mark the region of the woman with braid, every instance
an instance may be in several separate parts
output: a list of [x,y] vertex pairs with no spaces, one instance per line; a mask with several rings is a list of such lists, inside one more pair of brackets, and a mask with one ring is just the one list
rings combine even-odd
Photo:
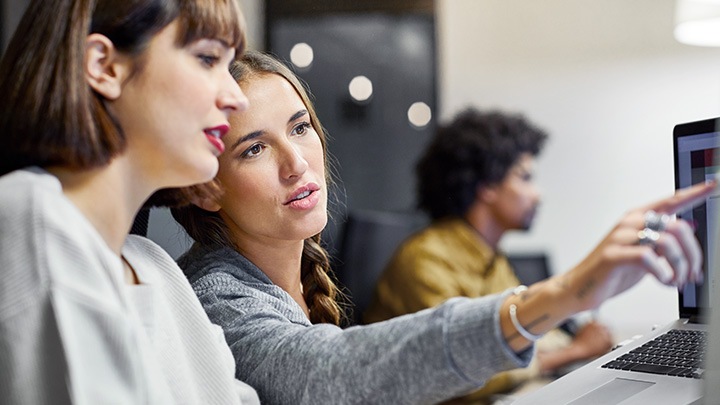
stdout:
[[526,365],[532,356],[534,340],[575,313],[596,307],[608,298],[625,291],[649,272],[665,283],[679,286],[701,278],[701,253],[688,223],[665,216],[662,221],[649,221],[645,214],[649,210],[668,214],[704,199],[715,185],[701,185],[627,213],[585,260],[569,271],[526,289],[514,289],[482,298],[453,298],[434,308],[370,325],[341,329],[337,325],[341,315],[335,299],[337,292],[328,275],[328,258],[318,239],[327,221],[328,172],[325,136],[304,88],[288,68],[269,56],[249,51],[230,69],[250,103],[247,110],[231,116],[231,129],[224,139],[229,148],[219,157],[220,168],[214,182],[194,189],[193,205],[172,212],[196,242],[179,261],[210,319],[222,327],[236,362],[237,377],[254,386],[265,404],[339,404],[366,403],[419,404],[439,402],[474,390],[499,371]]

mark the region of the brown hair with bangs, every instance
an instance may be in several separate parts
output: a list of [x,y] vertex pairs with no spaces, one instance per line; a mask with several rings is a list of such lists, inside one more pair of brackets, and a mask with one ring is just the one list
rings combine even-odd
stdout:
[[245,44],[243,19],[235,0],[32,0],[18,26],[0,63],[0,148],[0,175],[28,166],[60,166],[82,170],[103,166],[125,149],[126,139],[121,127],[108,111],[103,97],[91,89],[84,76],[84,53],[86,36],[91,32],[107,36],[119,52],[132,56],[136,62],[136,71],[141,68],[143,53],[152,37],[173,21],[180,19],[178,45],[183,46],[202,38],[220,39],[241,54]]
[[235,49],[237,58],[243,53],[246,47],[246,39],[244,35],[246,29],[244,20],[236,0],[186,0],[182,2],[181,11],[179,15],[178,38],[178,45],[185,46],[199,39],[210,38],[221,40],[229,47]]

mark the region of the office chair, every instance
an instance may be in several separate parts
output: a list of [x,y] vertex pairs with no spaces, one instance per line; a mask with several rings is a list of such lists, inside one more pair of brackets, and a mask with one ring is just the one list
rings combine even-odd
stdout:
[[340,285],[346,289],[345,293],[350,295],[351,303],[351,311],[348,315],[350,323],[360,324],[362,315],[370,303],[378,279],[395,250],[401,242],[425,224],[426,220],[421,215],[368,210],[356,210],[348,213],[341,234],[338,262],[334,267]]
[[148,231],[150,208],[143,208],[137,214],[132,225],[130,233],[133,234],[143,236],[147,236]]

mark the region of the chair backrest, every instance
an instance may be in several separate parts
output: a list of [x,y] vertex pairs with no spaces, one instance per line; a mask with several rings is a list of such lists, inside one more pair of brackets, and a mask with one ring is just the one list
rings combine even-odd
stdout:
[[150,209],[148,208],[143,208],[137,214],[132,225],[130,233],[133,234],[143,236],[147,236],[149,223]]
[[361,315],[370,303],[378,279],[396,249],[402,241],[426,224],[426,219],[419,214],[401,213],[365,210],[357,210],[348,213],[341,235],[338,263],[335,264],[335,272],[341,285],[345,287],[352,301],[352,313],[350,317],[354,323],[361,323]]
[[507,256],[508,260],[513,268],[515,274],[521,283],[528,286],[545,279],[551,276],[549,261],[547,254],[543,252],[539,252],[537,253],[508,253]]

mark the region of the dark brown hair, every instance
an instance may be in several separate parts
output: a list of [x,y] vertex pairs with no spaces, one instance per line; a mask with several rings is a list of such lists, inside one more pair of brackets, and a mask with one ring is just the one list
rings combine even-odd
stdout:
[[[321,235],[317,234],[305,240],[301,263],[301,276],[305,300],[310,310],[310,320],[314,323],[326,323],[339,324],[343,314],[337,301],[340,294],[330,275],[331,270],[327,252],[320,244]],[[317,132],[321,141],[326,164],[326,182],[331,185],[330,171],[328,165],[326,137],[304,85],[290,69],[272,56],[257,51],[247,51],[242,58],[232,64],[230,71],[234,78],[241,84],[258,77],[275,74],[284,78],[293,86],[305,105],[309,115],[311,124]],[[171,209],[173,216],[197,243],[207,246],[228,246],[237,248],[232,241],[227,226],[217,213],[204,210],[194,205]],[[214,181],[206,184],[185,189],[189,194],[204,198],[215,198],[222,192],[217,182]]]
[[220,39],[240,53],[245,46],[243,20],[235,0],[33,0],[20,21],[0,64],[0,175],[31,165],[43,167],[58,165],[79,169],[100,168],[125,149],[126,141],[122,129],[107,110],[104,98],[92,90],[84,76],[85,41],[89,33],[100,33],[110,39],[119,52],[132,56],[136,62],[135,71],[141,69],[143,53],[152,37],[173,21],[178,20],[178,47],[202,38]]
[[434,219],[465,216],[476,197],[477,187],[485,187],[500,183],[523,153],[529,153],[535,156],[539,154],[548,136],[545,131],[536,126],[521,115],[496,111],[481,111],[474,108],[468,108],[458,113],[450,122],[439,126],[416,166],[417,193],[418,207],[428,213]]

